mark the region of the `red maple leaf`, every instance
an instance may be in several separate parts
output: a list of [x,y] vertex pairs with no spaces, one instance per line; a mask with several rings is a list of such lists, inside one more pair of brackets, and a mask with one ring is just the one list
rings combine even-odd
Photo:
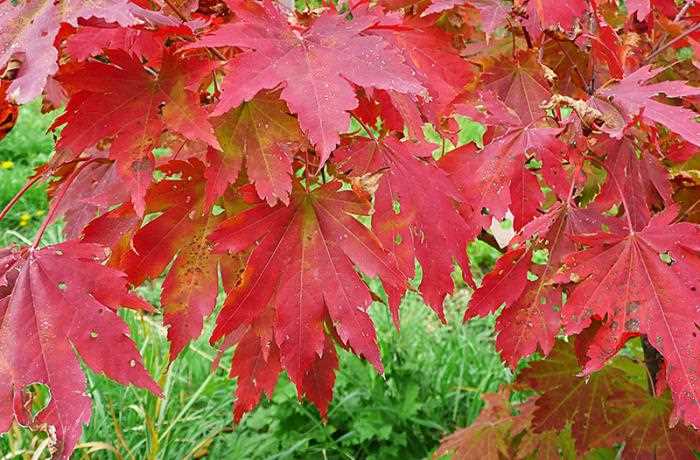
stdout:
[[[355,269],[356,265],[365,275],[381,277],[387,287],[397,290],[403,289],[404,279],[374,235],[351,215],[368,215],[369,203],[350,191],[340,191],[341,182],[330,182],[312,191],[303,190],[297,182],[288,206],[278,205],[272,208],[262,203],[223,222],[211,236],[217,250],[236,254],[252,249],[245,269],[235,287],[229,293],[211,338],[212,343],[229,334],[239,338],[241,332],[254,331],[255,337],[247,337],[253,343],[246,345],[245,350],[260,350],[266,363],[270,359],[267,353],[276,347],[279,352],[279,368],[284,369],[296,385],[300,396],[307,395],[325,415],[335,379],[333,369],[337,361],[332,337],[372,363],[377,369],[383,370],[373,325],[366,311],[373,299]],[[239,385],[258,392],[243,399],[255,402],[262,391],[267,391],[269,387],[249,382],[257,377],[234,369],[234,374],[239,376]],[[249,362],[253,356],[233,358]],[[244,403],[248,410],[252,403]]]
[[648,82],[664,71],[663,67],[654,69],[649,65],[641,68],[628,75],[616,84],[600,89],[598,97],[591,98],[589,103],[603,113],[606,122],[601,129],[616,138],[620,138],[626,126],[639,116],[646,121],[652,123],[660,123],[696,146],[700,146],[700,132],[697,121],[698,113],[686,108],[674,106],[657,101],[655,97],[662,95],[673,98],[700,95],[700,88],[689,86],[685,82],[676,80],[656,83]]
[[[465,91],[466,85],[473,80],[474,75],[470,66],[466,66],[458,51],[453,45],[450,35],[435,25],[433,20],[419,17],[402,21],[396,26],[396,17],[379,15],[376,9],[370,9],[368,4],[365,9],[356,8],[352,13],[357,17],[374,14],[381,23],[376,27],[368,32],[382,37],[401,52],[406,62],[422,85],[426,88],[429,96],[426,100],[412,101],[414,106],[417,102],[426,118],[437,126],[442,122],[441,118],[452,114],[454,104],[458,96]],[[404,99],[409,96],[401,95]]]
[[554,29],[558,27],[567,30],[571,30],[576,22],[581,18],[586,11],[587,7],[585,0],[570,0],[563,2],[556,0],[519,0],[515,2],[519,7],[524,8],[527,13],[524,23],[529,33],[535,40],[539,40],[544,31]]
[[146,212],[161,214],[134,233],[131,242],[131,250],[122,256],[119,265],[127,274],[132,285],[140,285],[147,279],[155,279],[174,261],[164,279],[161,297],[165,325],[167,325],[171,359],[175,359],[186,345],[201,334],[204,319],[215,309],[219,283],[219,267],[224,264],[229,272],[237,272],[246,258],[216,254],[212,252],[208,236],[223,219],[223,215],[214,216],[203,208],[204,188],[203,181],[204,165],[196,159],[189,162],[173,161],[158,169],[169,177],[176,176],[180,178],[162,180],[150,188],[146,197]]
[[152,180],[154,162],[152,150],[159,145],[160,135],[167,127],[191,140],[198,140],[215,148],[220,148],[212,127],[207,118],[208,114],[200,104],[196,91],[213,68],[211,62],[195,58],[180,60],[168,52],[164,55],[160,72],[156,79],[145,69],[139,60],[123,51],[109,51],[110,63],[88,62],[71,74],[61,74],[60,80],[73,94],[64,114],[56,120],[55,125],[67,124],[56,147],[69,158],[78,156],[86,149],[109,137],[116,137],[111,145],[109,157],[116,161],[118,171],[130,190],[133,204],[138,214],[143,214],[145,193]]
[[339,133],[348,130],[350,118],[349,112],[357,107],[358,103],[352,83],[362,87],[370,87],[412,94],[422,93],[424,89],[404,62],[400,54],[380,37],[362,35],[376,20],[369,17],[349,20],[334,11],[328,11],[319,16],[307,30],[301,31],[289,24],[286,18],[271,1],[267,0],[260,6],[252,3],[236,3],[237,21],[223,26],[214,33],[201,39],[195,46],[219,47],[230,46],[247,50],[227,63],[227,75],[222,87],[222,98],[213,114],[219,115],[251,99],[262,90],[282,86],[281,98],[286,101],[292,113],[297,115],[302,129],[319,152],[321,165],[325,162],[339,142]]
[[65,0],[59,3],[51,0],[30,0],[23,2],[4,1],[0,5],[0,69],[4,68],[11,59],[21,57],[22,64],[16,79],[10,84],[8,96],[19,103],[27,103],[42,93],[49,76],[55,74],[58,69],[58,52],[54,46],[54,40],[58,34],[61,23],[66,23],[77,27],[79,19],[97,18],[124,26],[143,22],[147,16],[150,21],[156,19],[160,24],[169,23],[168,18],[144,10],[127,0],[101,0],[86,2],[78,0]]
[[[555,276],[562,264],[564,256],[575,250],[575,235],[600,231],[603,226],[615,228],[616,222],[593,209],[580,209],[572,201],[555,204],[547,213],[536,218],[525,226],[513,242],[513,246],[499,259],[494,268],[484,279],[479,289],[474,292],[464,319],[491,314],[506,304],[496,323],[497,339],[495,344],[510,367],[515,368],[521,358],[540,350],[546,355],[550,353],[561,326],[560,311],[564,302],[562,289],[555,284]],[[537,262],[532,259],[537,250],[547,250],[546,260]]]
[[559,342],[549,358],[532,364],[518,376],[516,387],[533,389],[540,394],[535,403],[533,423],[535,430],[544,432],[563,429],[569,420],[578,452],[582,454],[597,447],[607,447],[623,442],[622,459],[665,458],[694,459],[693,450],[700,448],[700,440],[694,430],[682,425],[671,428],[667,422],[672,409],[671,401],[667,392],[660,396],[651,395],[644,385],[646,376],[641,374],[640,379],[629,371],[636,368],[629,358],[618,358],[616,366],[609,366],[585,379],[578,375],[580,368],[572,346],[563,342]]
[[[440,160],[440,165],[450,174],[462,197],[462,212],[468,222],[478,222],[485,230],[491,226],[492,218],[503,219],[512,203],[511,190],[517,193],[515,203],[526,201],[536,203],[537,188],[518,189],[517,184],[522,181],[527,158],[526,154],[534,150],[540,151],[547,148],[556,141],[555,137],[562,129],[543,126],[539,123],[541,116],[533,111],[531,105],[518,103],[522,117],[491,92],[486,92],[480,97],[487,115],[477,114],[486,125],[497,126],[496,135],[481,150],[477,150],[475,144],[468,144],[449,153]],[[506,89],[502,93],[510,100],[517,96]],[[509,83],[502,87],[499,79],[494,88],[510,88]],[[523,225],[527,222],[521,220],[517,226]],[[520,213],[522,218],[526,214]]]
[[578,237],[578,241],[591,247],[581,252],[574,253],[566,258],[567,272],[559,277],[560,281],[574,281],[578,282],[562,311],[563,321],[568,334],[578,333],[590,325],[593,317],[605,321],[587,350],[588,360],[585,369],[587,373],[600,369],[629,338],[641,334],[646,335],[651,343],[663,356],[668,366],[666,377],[675,404],[673,416],[675,420],[681,419],[694,426],[700,426],[700,389],[696,364],[700,358],[700,340],[698,333],[697,305],[700,301],[696,286],[700,270],[695,258],[700,250],[700,227],[689,223],[672,223],[677,213],[671,208],[653,217],[643,229],[611,234],[594,234]]
[[[635,230],[642,230],[652,217],[652,212],[672,204],[672,186],[668,179],[669,175],[657,158],[651,153],[651,149],[645,149],[641,146],[635,146],[631,139],[624,138],[620,140],[605,138],[594,146],[593,152],[606,155],[604,166],[609,176],[604,184],[596,201],[596,205],[602,209],[609,209],[615,204],[622,204],[621,197],[625,197],[625,206],[624,211],[629,217]],[[641,151],[638,158],[637,150]]]
[[306,142],[296,119],[289,114],[286,105],[274,94],[262,93],[214,120],[215,130],[220,142],[221,150],[211,150],[207,156],[210,164],[206,173],[207,183],[207,206],[224,193],[226,188],[238,178],[244,159],[248,179],[254,184],[259,196],[273,206],[279,200],[288,205],[292,184],[292,160],[288,150],[303,146]]
[[[58,204],[56,216],[63,215],[65,220],[63,232],[67,239],[77,239],[86,225],[100,214],[106,211],[111,207],[128,199],[129,195],[113,162],[106,161],[89,163],[80,169],[76,169],[77,163],[71,163],[58,170],[56,175],[63,175],[63,180],[54,184],[49,192],[49,196],[57,196],[62,193],[66,187],[65,194]],[[98,152],[95,156],[99,156],[102,152]]]
[[[389,249],[401,270],[407,278],[415,277],[415,259],[421,263],[423,274],[420,290],[428,304],[442,317],[442,304],[446,294],[453,290],[453,280],[451,276],[455,262],[461,266],[465,277],[471,281],[466,250],[467,243],[480,231],[479,227],[469,225],[459,214],[457,207],[460,197],[445,171],[437,167],[431,156],[432,147],[425,143],[401,142],[391,136],[378,140],[361,138],[338,150],[337,155],[343,167],[356,177],[376,173],[381,175],[375,195],[373,222],[374,231],[385,248]],[[403,292],[389,292],[392,305],[396,308]],[[434,215],[440,215],[441,219],[435,219]],[[415,187],[419,182],[424,186]]]
[[487,42],[492,34],[499,28],[505,25],[513,6],[501,0],[436,0],[431,3],[429,7],[422,12],[420,16],[427,16],[431,14],[442,12],[462,5],[470,6],[478,10],[481,21],[481,29],[486,35]]
[[510,388],[504,386],[496,393],[488,393],[483,396],[486,406],[472,424],[451,434],[443,439],[436,453],[436,457],[450,453],[453,460],[470,460],[476,458],[488,460],[500,460],[504,458],[513,458],[517,459],[534,458],[546,460],[561,458],[560,453],[563,444],[554,430],[538,434],[532,430],[532,419],[536,401],[532,398],[525,402],[516,406],[510,402]]
[[[126,290],[126,278],[122,273],[99,264],[106,254],[101,246],[72,241],[39,249],[7,249],[0,251],[0,348],[3,357],[0,367],[0,432],[6,432],[13,420],[37,428],[47,426],[54,430],[57,443],[57,458],[68,459],[82,431],[82,425],[90,420],[91,400],[86,394],[85,380],[78,356],[94,371],[103,373],[122,384],[133,384],[160,394],[158,386],[143,367],[138,350],[130,338],[128,327],[115,311],[122,306],[150,311],[150,306]],[[23,393],[26,387],[36,383],[46,384],[51,393],[51,399],[46,408],[33,416]]]

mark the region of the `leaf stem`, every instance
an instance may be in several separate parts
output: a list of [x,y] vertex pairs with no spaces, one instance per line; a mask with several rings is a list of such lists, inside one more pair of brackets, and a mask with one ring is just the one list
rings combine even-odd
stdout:
[[581,161],[576,167],[572,175],[572,178],[571,183],[566,202],[567,206],[571,204],[571,202],[575,190],[576,180],[583,166],[583,164]]
[[93,158],[84,162],[77,167],[66,182],[57,197],[53,201],[53,203],[46,217],[38,231],[31,248],[33,249],[37,249],[48,226],[53,220],[64,197],[75,179],[85,167],[95,162],[105,160],[102,158]]
[[25,184],[13,197],[3,209],[0,213],[0,221],[6,217],[9,212],[24,194],[41,178],[41,174],[37,174],[28,180]]
[[354,114],[355,113],[350,112],[351,117],[360,124],[361,127],[365,130],[369,137],[373,139],[375,143],[379,143],[377,138],[367,125],[358,117]]
[[628,204],[625,195],[624,195],[617,179],[611,172],[603,162],[594,157],[587,156],[587,158],[592,161],[605,170],[607,175],[609,179],[613,181],[616,187],[624,209],[625,215],[629,228],[630,234],[635,233],[635,230],[632,223],[630,215],[630,211],[631,209]]

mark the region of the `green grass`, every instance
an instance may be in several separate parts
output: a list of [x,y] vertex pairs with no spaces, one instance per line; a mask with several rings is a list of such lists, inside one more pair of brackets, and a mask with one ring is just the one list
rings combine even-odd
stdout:
[[[297,402],[295,389],[286,378],[281,379],[272,401],[265,401],[238,426],[232,426],[231,407],[235,383],[227,378],[228,353],[214,373],[209,371],[215,352],[203,338],[197,341],[167,370],[167,342],[158,317],[147,317],[129,312],[124,313],[149,369],[164,385],[164,397],[161,401],[145,391],[131,387],[125,388],[100,375],[88,371],[89,391],[94,401],[93,417],[83,436],[84,442],[73,458],[80,458],[98,442],[115,449],[119,456],[108,450],[100,450],[85,458],[181,459],[194,458],[207,454],[211,458],[271,458],[404,459],[429,457],[442,436],[471,422],[481,409],[480,394],[492,390],[511,377],[493,348],[492,323],[482,319],[462,326],[461,317],[467,298],[466,291],[461,291],[446,303],[449,324],[441,325],[434,314],[416,296],[409,296],[402,305],[401,333],[396,331],[383,304],[374,304],[371,313],[376,323],[386,372],[381,376],[367,363],[342,350],[334,400],[325,424],[311,405]],[[0,438],[0,451],[20,451],[39,444],[43,436],[15,430],[11,440]],[[152,288],[145,291],[147,298],[157,305],[157,290]]]
[[[54,148],[53,137],[47,130],[57,115],[57,111],[45,115],[40,112],[41,102],[38,100],[21,108],[16,126],[0,143],[0,164],[5,164],[0,170],[0,204],[3,208],[33,173],[34,169],[48,160]],[[44,186],[35,186],[27,192],[10,213],[0,224],[0,246],[6,246],[12,242],[19,242],[32,235],[40,223],[47,208],[46,190]]]
[[[417,296],[410,294],[403,302],[400,333],[393,327],[385,307],[377,302],[370,311],[377,327],[385,371],[381,376],[367,363],[341,349],[335,396],[325,423],[313,406],[297,400],[295,389],[285,376],[281,378],[272,401],[265,401],[236,427],[232,426],[232,405],[235,383],[227,377],[231,354],[227,353],[216,370],[210,371],[216,351],[206,342],[212,326],[209,320],[205,333],[172,364],[167,363],[168,345],[159,315],[147,316],[128,311],[122,311],[143,356],[147,367],[164,388],[162,400],[134,387],[123,387],[100,375],[86,371],[94,412],[73,459],[146,459],[159,460],[209,458],[293,459],[300,458],[345,459],[402,459],[429,458],[441,437],[471,422],[482,408],[480,395],[511,379],[510,372],[504,368],[493,346],[493,321],[480,319],[463,326],[461,319],[469,293],[462,287],[446,303],[448,324],[443,326]],[[22,109],[17,127],[0,144],[0,161],[13,161],[14,167],[0,171],[0,205],[7,204],[36,166],[46,160],[53,149],[52,137],[45,132],[55,115],[40,115],[37,103]],[[5,221],[0,222],[0,246],[31,238],[46,209],[45,189],[39,186],[25,195]],[[46,435],[14,426],[10,433],[0,437],[0,460],[48,458]],[[478,277],[492,265],[497,253],[484,244],[473,244],[469,251]],[[155,282],[139,289],[142,295],[158,307],[160,285]],[[60,238],[59,226],[54,226],[45,239],[55,242]],[[468,136],[480,135],[471,125]],[[22,225],[22,214],[30,214],[30,218]]]

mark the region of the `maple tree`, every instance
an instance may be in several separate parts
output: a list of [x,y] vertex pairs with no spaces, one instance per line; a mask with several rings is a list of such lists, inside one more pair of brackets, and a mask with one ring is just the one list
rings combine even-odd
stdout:
[[[474,289],[464,319],[496,314],[496,348],[511,368],[535,352],[546,357],[520,373],[513,387],[538,393],[529,403],[512,406],[507,391],[488,397],[488,407],[473,426],[453,435],[440,449],[469,459],[473,451],[495,458],[557,458],[624,443],[623,457],[688,457],[700,445],[695,429],[700,427],[700,293],[700,201],[697,156],[700,151],[700,6],[691,1],[537,0],[363,0],[298,6],[270,0],[183,1],[129,0],[5,0],[0,3],[0,60],[3,106],[11,128],[19,105],[43,96],[45,107],[66,107],[55,123],[56,151],[0,213],[2,219],[29,187],[47,181],[52,206],[32,245],[0,249],[0,433],[15,422],[51,433],[56,458],[69,458],[91,411],[79,362],[118,381],[158,392],[117,312],[122,307],[157,312],[129,290],[162,276],[160,312],[168,331],[171,361],[202,332],[204,320],[215,312],[220,283],[227,296],[209,340],[223,351],[234,348],[230,374],[237,382],[233,415],[238,420],[272,392],[282,371],[325,417],[332,397],[340,345],[384,371],[368,307],[383,298],[398,326],[402,295],[414,289],[443,320],[442,304],[458,275]],[[477,238],[493,245],[493,223],[511,218],[515,233],[491,272],[473,281],[466,247]],[[483,142],[460,145],[459,122],[465,117],[484,126]],[[28,385],[44,383],[52,395],[48,406],[34,415]],[[66,243],[41,246],[46,227],[61,218]],[[647,359],[621,362],[615,355],[640,337]],[[441,143],[433,144],[423,131],[430,122]],[[576,350],[560,340],[575,335]]]

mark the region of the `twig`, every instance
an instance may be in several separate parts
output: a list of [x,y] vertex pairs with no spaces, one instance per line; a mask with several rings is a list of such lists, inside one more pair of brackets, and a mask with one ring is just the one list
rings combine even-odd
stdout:
[[686,0],[684,5],[678,13],[674,18],[674,22],[676,22],[680,21],[687,12],[694,4],[694,0]]
[[357,121],[360,126],[366,131],[367,135],[375,141],[375,143],[378,143],[378,139],[375,135],[365,123],[358,117],[354,114],[355,113],[350,112],[351,117]]
[[700,199],[698,199],[690,206],[685,210],[680,213],[672,223],[676,223],[681,221],[689,215],[700,203]]
[[667,42],[652,53],[643,61],[646,63],[648,63],[654,58],[671,46],[681,40],[685,38],[689,35],[700,29],[700,23],[693,26],[680,35],[671,40]]

